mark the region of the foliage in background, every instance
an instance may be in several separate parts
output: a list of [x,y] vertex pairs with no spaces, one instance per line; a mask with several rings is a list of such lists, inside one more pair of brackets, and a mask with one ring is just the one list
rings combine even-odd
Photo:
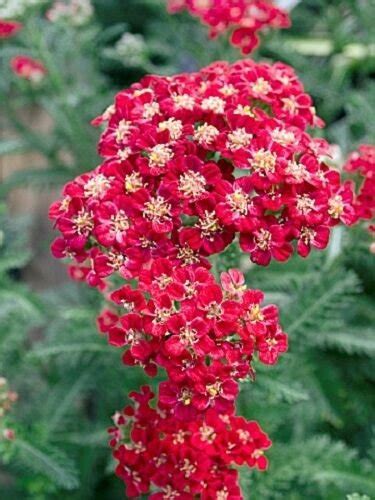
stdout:
[[[370,328],[374,323],[374,260],[365,231],[360,227],[352,234],[337,233],[327,253],[305,262],[298,258],[285,265],[274,265],[267,269],[248,269],[248,285],[266,290],[269,301],[279,304],[283,313],[283,326],[290,335],[290,352],[277,368],[257,367],[262,372],[256,385],[243,387],[239,410],[247,417],[259,420],[275,441],[269,455],[271,466],[266,474],[243,475],[244,492],[255,499],[337,499],[364,500],[375,496],[375,484],[369,469],[375,455],[372,421],[375,344]],[[100,305],[97,295],[83,286],[64,285],[38,295],[22,282],[22,270],[32,257],[27,240],[27,220],[14,220],[3,212],[1,216],[0,271],[0,373],[20,396],[8,418],[16,433],[15,441],[1,441],[3,464],[0,471],[0,489],[6,499],[115,499],[123,495],[119,481],[113,477],[104,431],[114,410],[124,404],[125,393],[142,383],[142,372],[122,367],[116,354],[96,332],[94,320]],[[89,126],[89,121],[107,106],[116,90],[140,78],[146,72],[168,73],[195,69],[216,59],[238,59],[238,54],[222,41],[207,43],[206,30],[187,15],[167,16],[162,0],[95,0],[95,18],[79,28],[68,23],[49,23],[39,14],[47,9],[47,3],[29,2],[27,14],[24,31],[0,47],[1,82],[0,87],[1,114],[12,137],[0,140],[0,155],[37,151],[48,165],[10,175],[0,187],[0,195],[27,183],[44,190],[96,165],[97,132]],[[375,137],[375,123],[370,113],[375,104],[375,37],[372,25],[375,8],[370,0],[302,0],[292,12],[292,28],[284,32],[268,34],[256,57],[283,61],[294,66],[316,103],[318,114],[327,121],[326,138],[341,145],[345,153]],[[52,76],[36,88],[17,81],[8,69],[9,58],[21,52],[42,59]],[[53,124],[48,134],[41,134],[23,122],[22,109],[43,107]],[[233,266],[238,256],[232,247],[218,264],[220,270]]]

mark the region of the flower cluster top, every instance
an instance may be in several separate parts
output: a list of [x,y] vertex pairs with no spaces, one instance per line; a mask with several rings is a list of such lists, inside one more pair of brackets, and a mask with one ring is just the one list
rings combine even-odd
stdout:
[[321,125],[311,101],[291,68],[279,63],[271,65],[245,60],[232,65],[222,62],[215,63],[196,73],[168,77],[150,76],[117,95],[115,101],[94,123],[107,123],[100,140],[99,153],[104,159],[102,164],[93,171],[83,174],[65,186],[63,198],[52,206],[50,214],[61,234],[52,247],[55,257],[72,256],[81,266],[80,271],[92,286],[103,286],[105,279],[117,270],[126,279],[138,277],[140,269],[154,258],[169,258],[173,265],[196,265],[209,267],[207,256],[221,252],[238,234],[241,247],[256,264],[266,265],[273,259],[285,262],[295,250],[305,257],[313,246],[322,250],[327,244],[331,228],[340,222],[351,224],[356,220],[351,182],[342,183],[338,172],[328,167],[323,158],[329,148],[324,140],[312,138],[306,131],[308,126]]
[[290,24],[289,16],[285,11],[276,6],[274,1],[269,0],[168,0],[168,8],[171,13],[176,12],[183,9],[187,9],[189,13],[197,17],[205,24],[209,26],[209,33],[211,37],[215,37],[229,31],[231,32],[230,42],[241,50],[243,54],[248,54],[256,48],[259,42],[258,33],[268,28],[287,28]]

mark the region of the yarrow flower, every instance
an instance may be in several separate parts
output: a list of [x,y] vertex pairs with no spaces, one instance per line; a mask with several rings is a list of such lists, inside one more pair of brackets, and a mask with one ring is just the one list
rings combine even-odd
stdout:
[[235,400],[238,394],[238,381],[255,377],[251,359],[256,355],[264,364],[274,364],[287,347],[287,337],[279,325],[277,308],[272,305],[262,306],[263,295],[259,290],[247,290],[241,271],[233,270],[222,274],[220,287],[207,269],[193,266],[175,268],[168,259],[156,259],[150,270],[144,269],[141,273],[138,290],[125,286],[111,293],[110,298],[118,308],[104,310],[98,321],[100,330],[108,336],[110,344],[126,349],[123,358],[125,364],[142,366],[149,375],[155,375],[159,366],[164,368],[168,377],[159,387],[156,409],[151,409],[150,402],[154,396],[146,386],[140,394],[130,394],[136,403],[135,409],[129,406],[114,416],[115,427],[110,429],[111,442],[118,465],[115,473],[126,482],[128,496],[137,496],[148,492],[151,486],[158,491],[149,498],[190,498],[195,495],[205,498],[242,498],[234,465],[245,465],[263,470],[268,467],[264,452],[272,443],[256,422],[248,421],[235,415]]
[[360,145],[359,150],[350,154],[344,168],[348,172],[353,173],[357,173],[362,181],[357,198],[356,197],[355,207],[358,216],[363,219],[371,219],[374,217],[375,207],[375,146],[369,145]]
[[324,140],[311,138],[305,130],[310,126],[321,126],[322,122],[316,115],[311,101],[291,68],[282,64],[268,65],[247,60],[233,64],[215,63],[197,73],[166,77],[150,76],[117,95],[114,104],[95,120],[95,124],[107,123],[99,144],[99,150],[104,162],[92,172],[86,173],[66,185],[63,199],[52,206],[51,214],[61,235],[53,246],[54,255],[60,258],[69,255],[84,269],[85,279],[92,285],[101,287],[112,273],[119,271],[125,278],[137,278],[140,270],[156,258],[168,258],[177,265],[197,264],[207,266],[207,256],[223,251],[239,234],[240,246],[256,264],[266,265],[273,259],[285,261],[296,251],[305,258],[312,248],[322,249],[326,247],[332,227],[340,223],[353,224],[357,217],[353,204],[353,190],[350,182],[341,183],[339,173],[324,163],[323,158],[329,148]]
[[44,78],[47,73],[46,69],[42,62],[28,56],[23,55],[19,55],[12,58],[10,62],[11,68],[15,75],[19,77],[30,81],[34,83],[38,83]]
[[9,423],[7,420],[7,415],[11,410],[14,404],[18,399],[18,395],[16,392],[9,390],[8,382],[5,377],[0,377],[0,440],[3,439],[10,441],[14,440],[16,436],[15,431],[11,428],[9,428]]
[[92,16],[94,11],[90,0],[56,0],[48,10],[46,14],[47,19],[52,22],[59,22],[63,21],[75,26],[80,26],[86,24]]
[[[110,345],[126,348],[123,359],[126,364],[143,366],[146,371],[156,373],[157,367],[165,368],[170,381],[160,387],[164,395],[179,394],[188,390],[191,398],[191,405],[179,404],[180,398],[176,399],[175,414],[182,417],[187,412],[199,413],[203,409],[219,405],[221,409],[228,408],[232,411],[238,381],[252,375],[251,361],[255,355],[265,364],[274,364],[287,347],[287,338],[278,321],[278,310],[274,305],[262,306],[263,294],[258,290],[248,290],[244,283],[244,275],[235,269],[221,275],[221,287],[208,270],[194,265],[176,267],[169,259],[156,259],[149,269],[142,269],[136,291],[126,285],[110,294],[110,300],[118,307],[104,310],[98,321],[100,331],[107,334]],[[224,396],[225,381],[230,391]],[[164,399],[166,404],[170,404],[171,400]],[[189,377],[194,370],[194,378]],[[207,365],[209,357],[212,361]]]
[[352,174],[356,174],[359,182],[358,194],[355,200],[354,208],[359,219],[369,220],[368,231],[373,238],[370,248],[370,253],[375,253],[375,226],[374,222],[375,210],[375,146],[371,145],[361,145],[358,150],[350,154],[344,167],[344,170]]
[[[104,160],[97,168],[76,178],[64,187],[62,199],[51,205],[50,216],[60,234],[51,246],[54,257],[73,259],[70,275],[102,290],[110,304],[98,318],[99,330],[106,335],[110,344],[123,349],[123,363],[142,367],[149,376],[155,376],[161,368],[168,378],[161,382],[154,402],[149,387],[131,395],[136,405],[116,414],[111,441],[118,464],[117,473],[126,483],[128,496],[138,496],[152,491],[150,498],[170,498],[241,499],[235,465],[267,468],[264,452],[272,443],[255,422],[249,422],[234,413],[241,380],[254,378],[253,360],[272,366],[287,349],[287,336],[280,325],[276,305],[263,305],[263,292],[246,288],[244,275],[234,268],[221,275],[219,284],[211,272],[210,256],[224,251],[237,235],[240,247],[256,264],[267,265],[271,260],[286,261],[295,251],[305,258],[312,248],[325,249],[332,228],[340,223],[351,225],[359,218],[351,182],[341,182],[340,174],[323,162],[329,146],[323,139],[312,139],[306,128],[323,125],[292,69],[280,63],[272,65],[245,60],[234,64],[214,63],[199,72],[168,77],[150,76],[117,94],[114,103],[92,123],[105,126],[97,149]],[[119,275],[126,282],[118,289]],[[117,276],[115,289],[110,276]]]
[[[219,414],[211,409],[207,412],[204,419],[199,416],[193,420],[177,420],[169,410],[154,409],[150,405],[154,396],[149,387],[142,387],[142,392],[130,394],[134,402],[122,411],[115,414],[113,418],[115,425],[109,430],[111,438],[110,444],[114,449],[114,456],[118,463],[116,474],[123,479],[127,487],[126,494],[130,497],[138,497],[149,492],[151,486],[153,491],[148,498],[153,499],[191,498],[214,499],[242,499],[238,481],[238,472],[234,467],[244,465],[262,470],[268,466],[264,452],[272,443],[256,422],[232,415]],[[126,438],[129,434],[134,438],[130,443]]]
[[277,6],[277,4],[271,0],[168,0],[168,9],[172,14],[185,8],[191,14],[199,18],[201,22],[209,27],[209,36],[213,38],[229,31],[232,34],[230,40],[232,44],[240,49],[243,54],[248,54],[256,48],[259,42],[259,33],[268,28],[287,28],[290,24],[290,20],[286,11]]
[[20,22],[0,19],[0,39],[10,38],[20,31],[22,29],[22,25]]

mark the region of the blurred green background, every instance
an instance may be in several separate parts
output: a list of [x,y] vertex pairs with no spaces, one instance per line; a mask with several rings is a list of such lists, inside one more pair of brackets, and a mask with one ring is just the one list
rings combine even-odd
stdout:
[[[11,428],[16,434],[14,441],[0,437],[0,499],[111,499],[124,498],[123,485],[114,475],[105,429],[111,425],[110,416],[125,404],[127,392],[146,381],[140,370],[121,366],[121,352],[108,346],[105,339],[96,332],[95,319],[102,305],[100,295],[85,285],[70,284],[63,265],[55,262],[48,253],[53,236],[47,217],[48,204],[58,196],[59,186],[79,173],[97,166],[96,145],[99,132],[88,123],[111,102],[115,92],[150,72],[167,74],[193,70],[218,59],[235,60],[240,56],[224,39],[208,42],[205,28],[187,14],[167,15],[164,0],[95,0],[92,13],[86,19],[51,23],[44,18],[51,2],[2,0],[0,4],[0,17],[15,15],[26,27],[13,39],[0,41],[0,127],[0,368],[0,376],[8,380],[0,389],[0,401],[5,390],[17,391],[18,397],[11,410],[0,416],[0,431]],[[330,500],[367,500],[375,497],[375,480],[371,472],[375,455],[374,408],[374,257],[370,250],[371,241],[364,226],[347,231],[337,229],[327,250],[304,261],[298,257],[285,265],[275,264],[262,270],[243,262],[249,286],[265,289],[267,299],[281,306],[283,325],[290,336],[290,349],[275,368],[257,367],[259,375],[255,383],[244,384],[239,403],[239,413],[258,420],[273,439],[269,470],[264,473],[241,473],[245,499]],[[375,2],[371,0],[300,0],[291,12],[292,29],[268,33],[253,58],[284,61],[294,67],[314,100],[318,113],[328,125],[319,133],[338,146],[335,160],[340,167],[345,156],[360,144],[375,142],[375,71]],[[48,69],[49,76],[38,87],[18,80],[9,70],[9,59],[16,54],[26,54],[41,59]],[[220,257],[219,269],[237,266],[241,257],[233,246]]]

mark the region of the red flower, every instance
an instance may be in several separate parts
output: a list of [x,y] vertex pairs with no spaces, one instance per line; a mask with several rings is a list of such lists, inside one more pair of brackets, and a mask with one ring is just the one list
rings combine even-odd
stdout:
[[20,55],[12,58],[10,62],[11,70],[19,77],[28,80],[35,83],[39,83],[43,79],[47,73],[47,71],[45,67],[41,61],[32,58],[28,56]]
[[303,257],[307,257],[310,252],[312,246],[322,251],[328,244],[330,233],[330,228],[327,226],[318,226],[302,226],[296,230],[298,235],[297,252]]
[[202,312],[205,319],[219,337],[233,333],[236,331],[236,322],[239,315],[240,307],[237,302],[230,300],[225,300],[221,288],[217,285],[210,285],[201,290],[198,297],[198,307]]
[[[272,258],[283,261],[289,258],[293,250],[291,242],[298,239],[297,252],[306,256],[310,247],[324,248],[330,228],[340,222],[351,225],[356,220],[358,200],[353,199],[351,184],[341,184],[339,173],[322,163],[320,156],[327,153],[327,142],[309,137],[306,131],[307,126],[317,124],[310,97],[306,95],[292,69],[279,63],[272,66],[245,60],[234,64],[216,63],[192,75],[185,74],[169,78],[152,76],[117,95],[115,102],[96,122],[109,121],[100,141],[99,152],[106,159],[98,168],[67,184],[62,201],[53,205],[50,214],[66,243],[55,245],[55,255],[71,255],[81,260],[83,251],[97,244],[107,258],[95,256],[94,271],[87,280],[93,285],[102,286],[117,266],[130,276],[138,277],[141,267],[148,269],[154,258],[168,259],[173,266],[210,266],[207,257],[224,250],[238,233],[242,249],[248,252],[254,262],[267,265]],[[369,180],[361,196],[371,205]],[[119,262],[121,258],[127,262],[126,272]],[[241,177],[233,176],[236,169],[241,169]],[[273,16],[268,9],[266,17],[273,20]]]
[[193,15],[199,18],[203,24],[210,26],[210,36],[215,37],[220,34],[229,30],[233,27],[235,28],[230,39],[232,44],[240,48],[243,54],[249,54],[258,44],[258,33],[268,27],[281,28],[285,28],[289,26],[290,22],[287,13],[276,6],[273,1],[263,0],[199,0],[168,0],[168,9],[172,14],[185,8]]
[[9,38],[13,36],[22,29],[23,25],[21,23],[14,21],[9,21],[1,19],[0,20],[0,39],[3,38]]
[[[267,334],[267,336],[261,338],[258,342],[257,346],[259,353],[259,360],[264,363],[272,365],[276,363],[280,354],[286,352],[288,345],[287,338],[286,334],[278,330],[278,328],[272,325]],[[273,333],[270,332],[270,329],[276,331]]]
[[289,258],[293,251],[292,245],[288,242],[289,229],[285,226],[275,224],[273,219],[265,219],[263,224],[252,234],[242,233],[240,239],[240,245],[243,250],[249,253],[252,261],[260,265],[268,265],[273,257],[274,258],[279,261],[285,261]]
[[[354,205],[357,216],[362,219],[369,219],[373,218],[375,211],[375,146],[367,145],[360,146],[358,151],[352,153],[349,157],[345,165],[345,170],[352,173],[355,172],[359,174],[360,180],[362,180],[358,195],[354,201]],[[344,210],[349,216],[349,220],[350,222],[353,218],[352,212],[348,213],[348,209]],[[346,199],[348,199],[348,195],[346,193]]]

